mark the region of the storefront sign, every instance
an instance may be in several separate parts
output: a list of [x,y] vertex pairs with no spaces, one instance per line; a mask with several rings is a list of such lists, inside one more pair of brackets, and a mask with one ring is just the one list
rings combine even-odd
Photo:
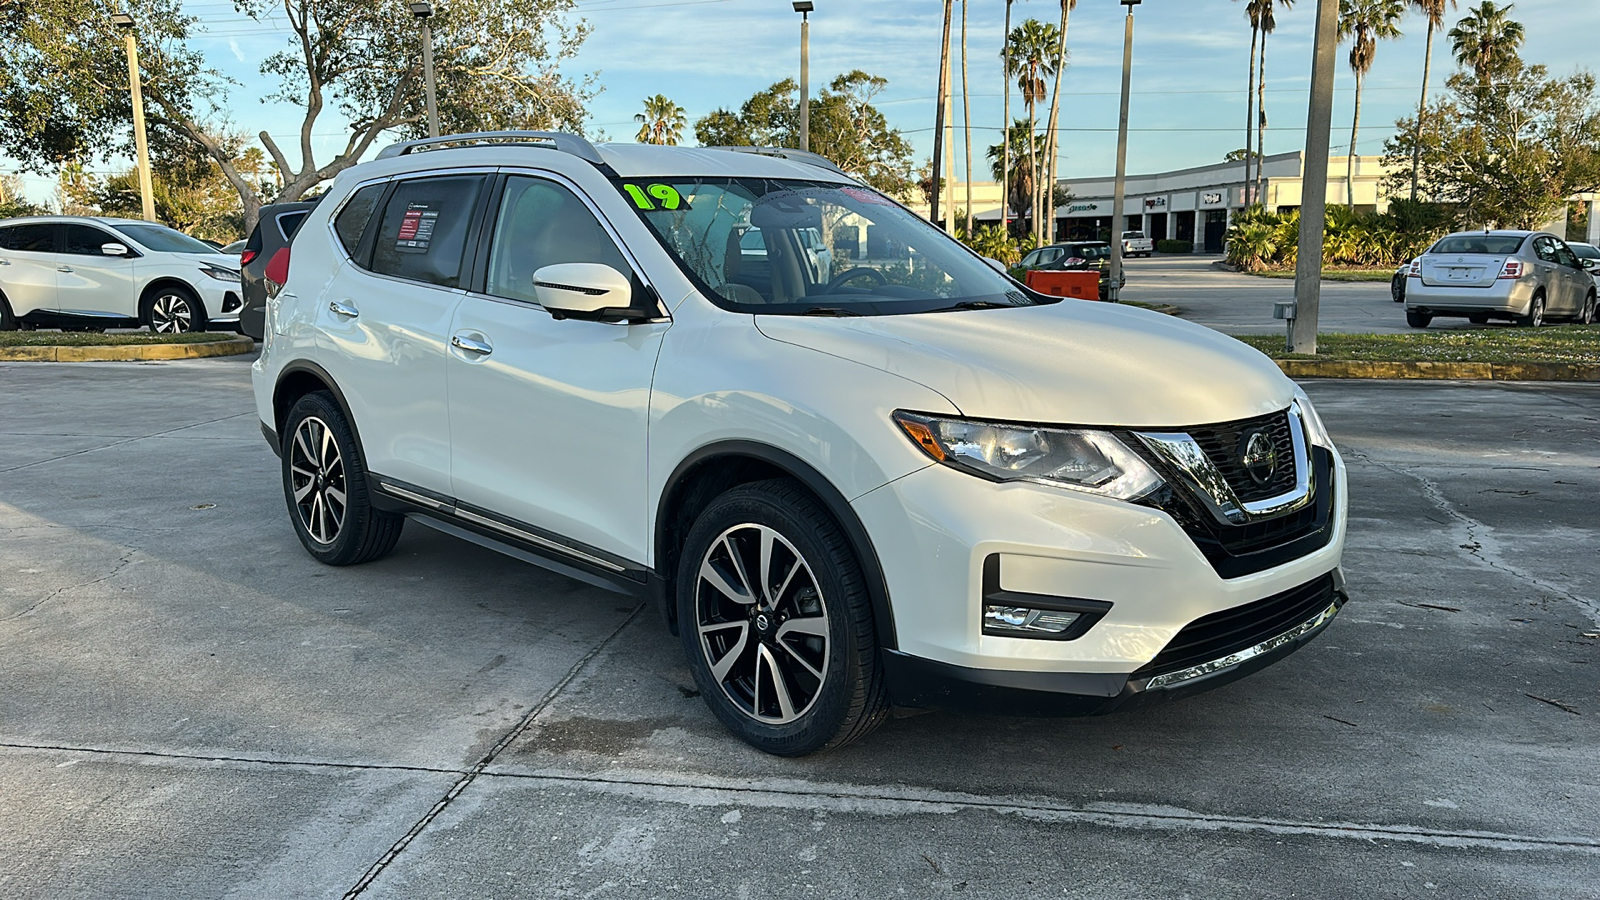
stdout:
[[1144,201],[1145,209],[1150,210],[1166,209],[1168,201],[1166,197],[1157,197],[1153,198],[1148,198]]
[[1094,211],[1099,208],[1097,203],[1083,203],[1081,204],[1074,204],[1067,207],[1067,214],[1082,212]]
[[1223,203],[1224,195],[1220,192],[1208,192],[1203,195],[1203,203],[1206,205],[1217,205]]

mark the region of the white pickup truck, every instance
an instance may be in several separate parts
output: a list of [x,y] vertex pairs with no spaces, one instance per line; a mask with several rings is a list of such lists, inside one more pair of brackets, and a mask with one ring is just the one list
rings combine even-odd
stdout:
[[1122,235],[1122,247],[1124,257],[1151,256],[1154,251],[1154,241],[1146,236],[1142,231],[1124,231]]

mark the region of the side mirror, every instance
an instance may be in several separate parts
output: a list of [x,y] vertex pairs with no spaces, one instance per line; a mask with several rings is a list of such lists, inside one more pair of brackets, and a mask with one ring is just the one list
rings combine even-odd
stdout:
[[609,316],[638,317],[645,315],[632,310],[633,291],[630,277],[607,265],[594,263],[567,263],[542,267],[533,273],[534,290],[539,303],[557,319],[570,317],[594,320]]
[[992,268],[1001,274],[1009,274],[1009,269],[1005,264],[998,260],[990,257],[985,256],[981,258]]
[[1600,260],[1580,257],[1578,261],[1580,267],[1585,270],[1591,270],[1595,269],[1597,264],[1600,264]]
[[115,257],[126,257],[130,255],[128,247],[124,244],[117,242],[108,242],[101,245],[100,250],[103,255]]

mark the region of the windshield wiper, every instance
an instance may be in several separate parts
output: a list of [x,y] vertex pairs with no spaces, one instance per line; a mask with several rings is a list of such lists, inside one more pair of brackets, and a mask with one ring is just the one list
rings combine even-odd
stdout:
[[1014,308],[1017,304],[1003,303],[986,300],[969,300],[958,302],[949,306],[939,308],[935,311],[951,311],[1008,308]]
[[835,317],[858,317],[860,313],[837,307],[830,307],[816,306],[804,310],[800,315],[812,316]]

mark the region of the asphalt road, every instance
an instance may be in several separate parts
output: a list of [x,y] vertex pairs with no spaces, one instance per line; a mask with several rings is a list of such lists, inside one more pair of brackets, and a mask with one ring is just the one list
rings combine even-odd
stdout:
[[[1124,299],[1178,306],[1186,319],[1233,334],[1284,333],[1285,322],[1273,319],[1274,302],[1294,299],[1294,281],[1239,274],[1218,269],[1214,264],[1221,256],[1165,256],[1128,260],[1128,281],[1123,293]],[[1403,305],[1392,302],[1387,283],[1322,282],[1318,333],[1403,333],[1413,331],[1405,322]],[[1437,319],[1430,329],[1474,328],[1463,319]]]
[[631,602],[412,525],[391,558],[349,570],[320,567],[297,546],[250,402],[246,358],[160,364],[0,365],[0,840],[0,898],[617,897],[1600,897],[1599,640],[1600,385],[1315,382],[1307,386],[1351,464],[1352,522],[1346,564],[1353,600],[1327,632],[1299,654],[1238,683],[1170,705],[1081,721],[937,714],[894,720],[856,746],[796,761],[763,756],[728,737],[693,693],[677,644]]

